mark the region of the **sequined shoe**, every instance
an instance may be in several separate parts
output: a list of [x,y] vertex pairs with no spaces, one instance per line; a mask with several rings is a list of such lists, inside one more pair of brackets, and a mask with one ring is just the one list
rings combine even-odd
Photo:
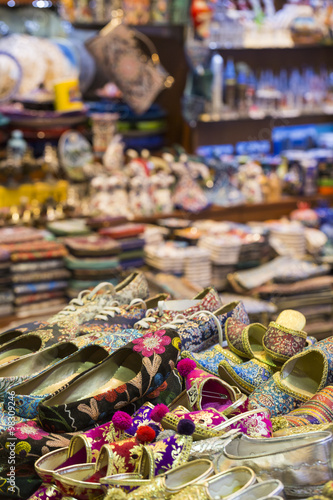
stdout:
[[174,500],[214,500],[216,497],[230,500],[235,492],[239,493],[250,487],[256,480],[255,474],[249,467],[236,467],[234,468],[216,475],[207,480],[187,487],[173,497]]
[[330,432],[323,431],[300,435],[263,440],[251,438],[241,434],[231,437],[214,463],[217,470],[223,471],[233,467],[244,466],[249,467],[253,470],[260,480],[277,479],[283,483],[287,497],[303,498],[320,491],[332,473],[332,467],[330,459],[332,451],[332,436]]
[[267,354],[274,360],[283,363],[293,356],[301,352],[306,346],[306,342],[307,334],[303,330],[305,326],[306,322],[304,315],[297,311],[291,310],[284,310],[279,315],[276,321],[270,323],[263,338],[263,346]]
[[133,401],[146,396],[162,384],[174,368],[179,352],[180,337],[171,329],[146,334],[114,352],[101,363],[79,376],[68,384],[66,388],[39,404],[39,420],[44,429],[48,430],[55,426],[58,432],[64,432],[77,431],[89,427],[95,423],[102,423],[110,419],[115,411],[128,405]]

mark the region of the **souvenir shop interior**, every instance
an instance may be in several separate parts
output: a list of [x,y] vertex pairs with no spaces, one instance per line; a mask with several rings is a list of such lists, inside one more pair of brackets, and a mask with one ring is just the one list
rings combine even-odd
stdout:
[[0,0],[0,500],[219,500],[330,500],[333,494],[333,0]]

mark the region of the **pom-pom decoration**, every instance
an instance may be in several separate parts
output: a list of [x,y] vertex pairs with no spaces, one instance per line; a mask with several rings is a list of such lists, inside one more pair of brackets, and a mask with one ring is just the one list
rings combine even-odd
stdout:
[[187,377],[187,376],[192,370],[196,368],[196,362],[190,359],[183,359],[179,361],[177,365],[177,368],[179,372],[182,377]]
[[119,430],[124,431],[128,429],[132,426],[132,417],[125,412],[121,411],[117,411],[113,416],[112,418],[112,422],[115,428]]
[[152,428],[148,425],[146,426],[142,425],[137,429],[136,436],[137,440],[142,443],[146,443],[151,442],[155,439],[156,435],[156,434],[153,428]]
[[160,423],[165,415],[169,412],[169,410],[167,406],[165,404],[161,403],[162,404],[157,404],[151,412],[150,417],[150,418],[156,422]]
[[150,422],[149,427],[151,427],[155,432],[156,440],[161,431],[161,429],[157,424],[151,423]]
[[185,419],[185,418],[180,420],[177,426],[177,432],[180,434],[190,436],[194,433],[195,427],[195,425],[193,421],[189,419]]

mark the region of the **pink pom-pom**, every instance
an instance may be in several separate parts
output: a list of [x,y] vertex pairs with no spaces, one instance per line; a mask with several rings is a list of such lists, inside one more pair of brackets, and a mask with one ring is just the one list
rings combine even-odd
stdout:
[[125,430],[129,429],[132,425],[132,419],[130,415],[129,415],[125,412],[121,411],[117,411],[113,416],[112,418],[112,422],[115,428],[121,430]]
[[162,403],[155,406],[150,415],[150,418],[156,422],[160,423],[163,418],[169,411],[168,407],[164,404],[163,405]]
[[177,368],[181,376],[186,377],[192,370],[196,368],[196,362],[190,359],[183,359],[179,361],[177,365]]

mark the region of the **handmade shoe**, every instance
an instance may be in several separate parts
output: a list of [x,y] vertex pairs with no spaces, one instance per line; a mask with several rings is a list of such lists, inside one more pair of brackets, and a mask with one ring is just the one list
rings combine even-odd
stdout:
[[328,423],[326,424],[308,424],[303,426],[291,427],[286,427],[279,430],[273,432],[273,437],[277,437],[292,436],[298,434],[304,434],[321,431],[326,431],[333,432],[333,423]]
[[265,353],[262,344],[266,329],[261,323],[247,324],[237,319],[231,318],[226,320],[225,329],[225,334],[229,349],[237,355],[248,359],[253,359],[254,355],[261,356]]
[[286,496],[302,498],[319,492],[324,485],[332,476],[332,466],[330,457],[332,452],[332,434],[326,431],[286,437],[263,439],[254,439],[242,434],[231,437],[214,463],[217,470],[224,471],[231,467],[246,466],[251,468],[260,480],[279,479],[284,485]]
[[115,292],[112,299],[116,300],[119,304],[129,304],[132,300],[137,298],[146,299],[149,297],[149,289],[147,281],[143,273],[139,271],[136,271],[131,274],[115,287]]
[[290,358],[303,350],[306,345],[307,334],[303,331],[306,321],[304,315],[297,311],[291,310],[284,310],[279,315],[276,322],[271,322],[268,327],[263,339],[263,345],[265,350],[270,357],[276,361],[283,363]]
[[226,361],[232,366],[239,365],[242,363],[242,359],[240,357],[228,350],[223,348],[220,344],[216,344],[211,347],[203,351],[198,352],[182,351],[180,356],[183,358],[192,359],[196,364],[198,368],[203,370],[214,375],[219,375],[218,368],[221,361]]
[[239,493],[248,488],[256,481],[255,473],[249,468],[240,466],[218,474],[205,481],[189,486],[181,491],[172,498],[175,500],[212,500],[216,498],[230,499],[236,491]]
[[54,485],[46,484],[42,484],[35,493],[34,493],[27,499],[30,500],[48,500],[52,497],[52,500],[62,500],[63,498],[62,492]]
[[[284,486],[279,480],[275,479],[271,479],[253,485],[245,489],[241,492],[235,494],[230,497],[230,500],[263,500],[266,498],[273,498],[277,495],[283,494]],[[281,496],[277,498],[282,498]]]
[[145,317],[136,323],[135,323],[134,328],[147,329],[150,331],[158,330],[161,326],[172,321],[176,316],[180,314],[185,317],[188,317],[203,310],[212,312],[216,310],[221,304],[220,298],[214,288],[210,287],[205,289],[194,297],[192,300],[168,300],[159,304],[157,312],[155,309],[147,310]]
[[206,410],[209,408],[213,408],[218,411],[223,413],[226,411],[230,412],[231,406],[240,398],[241,393],[222,380],[217,377],[197,368],[194,361],[188,359],[184,359],[178,362],[177,368],[179,372],[185,379],[185,385],[190,405],[190,410]]
[[37,352],[29,354],[0,366],[0,401],[3,401],[4,392],[12,385],[21,382],[34,375],[42,371],[48,367],[57,363],[64,359],[78,350],[78,347],[72,342],[62,342],[54,345]]
[[274,432],[289,427],[294,427],[310,425],[317,425],[331,423],[333,422],[333,385],[324,388],[314,395],[311,399],[294,410],[283,416],[277,416],[272,419],[273,428]]
[[[105,488],[108,484],[109,476],[112,483],[115,473],[119,478],[119,474],[138,473],[143,479],[136,480],[137,485],[161,473],[174,468],[188,460],[192,440],[190,436],[180,435],[171,437],[155,443],[145,444],[156,434],[150,427],[142,426],[138,429],[136,437],[105,445],[101,449],[96,464],[81,464],[58,469],[52,474],[56,485],[65,495],[72,494],[75,490],[75,495],[78,500],[85,500],[101,494],[103,484]],[[142,431],[139,436],[139,429]]]
[[128,500],[138,500],[148,498],[153,498],[157,496],[161,498],[167,498],[179,492],[192,484],[203,481],[212,476],[214,473],[213,465],[211,461],[204,459],[199,459],[179,466],[152,479],[148,484],[137,489],[128,496]]
[[80,335],[92,334],[94,333],[104,335],[121,331],[125,329],[131,329],[136,322],[142,319],[145,315],[147,310],[152,309],[156,309],[159,303],[168,299],[170,295],[166,294],[160,294],[146,300],[138,299],[133,299],[129,305],[120,306],[117,301],[112,302],[99,311],[93,319],[81,325],[80,330]]
[[[64,359],[59,363],[44,370],[38,374],[21,383],[12,386],[4,392],[4,409],[8,412],[10,407],[16,415],[26,419],[35,418],[38,414],[38,403],[63,388],[74,378],[102,362],[109,354],[115,350],[114,345],[114,335],[109,335],[102,339],[90,343]],[[126,345],[126,340],[120,338],[122,345]]]
[[128,405],[132,402],[147,395],[162,384],[172,371],[178,356],[180,339],[174,331],[169,329],[146,334],[140,338],[134,340],[112,354],[101,363],[70,382],[66,388],[39,404],[39,420],[44,429],[48,430],[53,426],[59,432],[66,432],[77,431],[99,423],[109,420],[115,411]]
[[254,408],[258,406],[269,408],[272,417],[288,413],[296,408],[301,404],[307,401],[323,388],[333,382],[333,358],[332,354],[333,350],[333,336],[322,341],[294,356],[284,363],[280,372],[276,372],[268,381],[258,387],[249,397],[250,407]]
[[224,415],[213,409],[190,412],[185,408],[180,406],[170,412],[164,405],[157,405],[151,414],[151,418],[160,423],[164,429],[168,429],[177,430],[179,422],[184,419],[190,420],[196,425],[192,436],[194,440],[201,440],[225,434],[235,429],[253,437],[259,437],[268,438],[272,436],[272,425],[268,411],[264,409],[251,410],[228,419]]
[[218,367],[218,373],[221,379],[224,380],[230,384],[238,387],[244,393],[249,394],[266,381],[279,369],[272,360],[270,365],[268,358],[265,363],[257,359],[254,358],[241,364],[232,364],[228,361],[222,360]]
[[45,322],[39,322],[27,323],[13,329],[7,330],[0,335],[0,343],[4,344],[21,336],[29,333],[39,335],[43,342],[43,347],[51,345],[57,342],[75,337],[79,332],[80,324],[93,318],[100,308],[106,305],[112,298],[112,292],[115,288],[109,282],[98,284],[92,291],[88,290],[84,290],[63,309],[58,313],[50,318]]
[[[99,453],[103,445],[113,443],[117,441],[129,438],[134,437],[139,427],[147,425],[154,422],[149,418],[154,406],[147,402],[144,406],[131,417],[127,414],[121,411],[116,412],[112,418],[112,421],[82,433],[74,435],[71,439],[68,447],[53,451],[44,455],[36,461],[35,467],[38,474],[44,482],[51,482],[53,479],[53,472],[58,468],[62,468],[82,463],[92,463],[96,462]],[[160,426],[154,425],[155,433],[158,429],[163,430]]]

